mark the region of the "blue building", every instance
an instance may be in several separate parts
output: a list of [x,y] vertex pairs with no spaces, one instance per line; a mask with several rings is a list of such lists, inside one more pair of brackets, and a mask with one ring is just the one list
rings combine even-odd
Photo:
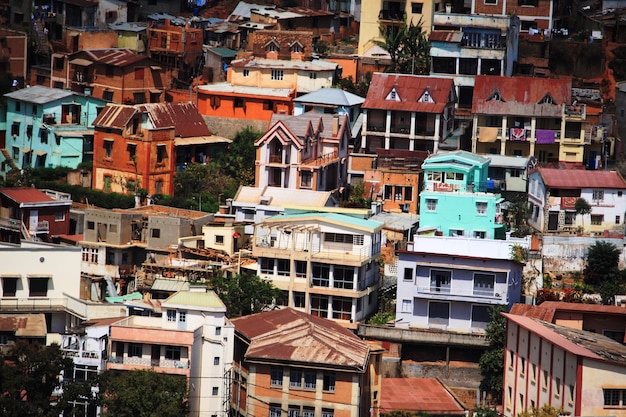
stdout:
[[7,99],[6,122],[6,144],[0,155],[0,176],[13,169],[21,169],[29,167],[56,167],[61,166],[76,168],[80,162],[91,161],[93,154],[93,122],[100,110],[106,105],[106,101],[72,91],[40,86],[34,86],[4,94]]
[[444,236],[464,237],[486,239],[505,239],[505,226],[501,211],[502,195],[486,192],[490,159],[464,151],[442,152],[429,156],[422,164],[424,176],[424,187],[420,195],[420,233],[431,233]]

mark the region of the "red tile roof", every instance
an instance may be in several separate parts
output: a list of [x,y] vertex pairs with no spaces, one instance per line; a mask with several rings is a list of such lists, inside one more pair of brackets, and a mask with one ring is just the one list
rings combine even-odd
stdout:
[[54,202],[55,200],[36,188],[4,188],[0,189],[0,193],[4,195],[19,204],[28,203]]
[[348,371],[364,372],[368,362],[370,349],[368,345],[347,329],[332,321],[314,316],[289,308],[280,309],[232,319],[234,325],[237,332],[250,341],[249,347],[246,353],[246,360],[253,361],[266,361],[298,363],[305,363],[313,365],[331,366]]
[[[361,108],[366,109],[378,109],[441,114],[449,102],[454,80],[447,78],[441,78],[426,76],[396,74],[374,73],[368,91],[366,99]],[[435,103],[417,102],[427,90]],[[396,91],[400,101],[389,100],[385,99],[395,86]]]
[[381,406],[380,410],[381,414],[393,411],[400,411],[421,412],[429,414],[446,414],[459,415],[464,414],[465,409],[454,397],[440,382],[433,378],[383,378],[381,394]]
[[[560,117],[562,113],[562,104],[571,104],[571,78],[550,78],[524,77],[518,76],[514,77],[477,75],[475,79],[472,108],[472,113],[478,114],[501,115],[533,115],[541,117]],[[548,93],[555,104],[538,104]],[[494,93],[498,93],[503,100],[490,99]]]
[[538,171],[544,183],[548,187],[558,189],[604,188],[605,189],[626,189],[626,182],[622,176],[616,171],[589,170],[579,169],[569,169],[543,168],[539,167]]

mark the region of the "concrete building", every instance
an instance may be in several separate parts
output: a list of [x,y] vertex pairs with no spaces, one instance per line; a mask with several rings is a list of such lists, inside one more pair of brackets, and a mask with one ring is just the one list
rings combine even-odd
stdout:
[[512,314],[505,314],[507,326],[503,389],[503,414],[508,417],[515,416],[534,407],[539,408],[544,405],[550,405],[572,415],[616,416],[621,417],[626,415],[623,404],[626,381],[624,370],[626,353],[626,346],[607,337],[595,333],[554,324],[529,317]]
[[529,170],[536,161],[534,159],[517,156],[507,156],[496,154],[481,155],[490,160],[488,170],[487,191],[494,192],[503,192],[505,191],[526,194],[528,186],[528,176]]
[[[598,171],[579,169],[540,168],[529,174],[528,199],[529,203],[532,207],[532,213],[528,221],[529,225],[542,233],[559,232],[575,233],[580,229],[585,233],[602,235],[606,229],[613,233],[624,233],[624,227],[626,208],[626,180],[616,171]],[[591,207],[591,213],[583,215],[578,215],[575,209],[576,201],[580,198],[585,199]]]
[[[319,113],[328,113],[342,115],[348,115],[354,138],[355,132],[355,126],[361,114],[361,106],[366,99],[338,88],[320,88],[322,89],[305,94],[293,99],[295,116],[311,111]],[[361,130],[358,126],[356,130]]]
[[355,328],[357,323],[364,320],[376,311],[378,289],[380,285],[379,272],[375,259],[380,255],[382,223],[342,214],[306,212],[278,215],[264,220],[256,225],[252,253],[258,259],[257,274],[261,277],[269,280],[284,293],[279,302],[316,316],[335,320],[346,327]]
[[490,320],[490,307],[497,305],[507,306],[507,311],[516,303],[520,301],[522,281],[522,263],[511,259],[511,252],[513,245],[525,242],[429,236],[416,236],[405,252],[399,250],[396,311],[396,326],[435,329],[465,333],[483,333],[487,324]]
[[18,83],[21,81],[21,86],[24,87],[25,81],[27,74],[27,33],[5,28],[0,29],[0,30],[0,55],[3,58],[0,64],[0,75],[11,74]]
[[351,332],[334,322],[289,308],[285,308],[232,319],[235,329],[235,349],[231,404],[231,410],[237,415],[252,415],[262,417],[279,416],[287,411],[292,415],[332,417],[379,417],[382,376],[381,369],[382,349],[364,342]]

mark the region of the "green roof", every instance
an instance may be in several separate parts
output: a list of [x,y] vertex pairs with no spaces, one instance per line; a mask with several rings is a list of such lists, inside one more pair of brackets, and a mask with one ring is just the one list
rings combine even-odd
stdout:
[[208,50],[222,57],[227,58],[232,58],[236,57],[237,53],[237,51],[227,48],[219,47],[215,47],[217,48],[212,48]]
[[218,309],[225,309],[226,308],[224,304],[216,294],[212,291],[205,292],[187,291],[179,291],[163,301],[162,305],[165,306],[171,304],[199,307]]
[[309,212],[310,213],[294,214],[286,214],[278,215],[268,218],[263,222],[297,222],[301,223],[315,221],[324,221],[341,226],[353,227],[362,230],[373,232],[383,227],[384,223],[380,222],[336,213],[331,213]]
[[134,300],[138,300],[143,299],[143,298],[142,294],[138,292],[133,293],[119,296],[105,297],[105,300],[110,303],[120,303],[125,301]]

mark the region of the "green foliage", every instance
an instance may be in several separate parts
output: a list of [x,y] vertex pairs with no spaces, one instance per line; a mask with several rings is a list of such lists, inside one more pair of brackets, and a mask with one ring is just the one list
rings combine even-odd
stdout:
[[328,53],[330,49],[329,45],[324,41],[322,40],[318,40],[314,45],[314,51],[321,56],[326,56]]
[[534,407],[528,411],[524,411],[518,414],[518,417],[559,417],[562,413],[562,409],[558,409],[548,404],[544,404],[541,408],[538,409]]
[[497,409],[488,407],[477,407],[473,409],[474,415],[474,417],[498,417],[499,415]]
[[591,207],[587,200],[583,198],[578,198],[575,202],[575,206],[574,206],[576,214],[579,215],[585,215],[591,213]]
[[184,376],[164,374],[148,370],[138,370],[136,371],[129,371],[118,374],[111,371],[107,371],[99,377],[100,395],[101,406],[104,405],[102,417],[177,417],[186,415],[187,382]]
[[508,225],[512,230],[511,236],[515,237],[524,237],[530,234],[530,228],[527,223],[530,211],[527,199],[521,197],[517,197],[511,201],[507,209],[507,219]]
[[527,249],[522,246],[518,244],[513,244],[510,249],[511,253],[511,259],[518,262],[524,262],[526,261],[528,257],[528,253]]
[[428,74],[430,70],[430,44],[428,40],[427,35],[422,29],[422,19],[415,26],[412,21],[407,24],[406,14],[404,15],[402,21],[387,25],[381,23],[379,26],[380,33],[384,40],[374,42],[379,46],[384,49],[389,53],[392,62],[387,71],[394,73],[415,74]]
[[619,257],[621,253],[619,248],[612,243],[605,241],[598,241],[589,247],[587,254],[587,264],[584,272],[585,282],[599,289],[600,284],[605,280],[614,280],[618,271]]
[[274,301],[280,297],[281,291],[273,286],[271,281],[263,279],[256,275],[250,274],[238,274],[232,277],[228,277],[220,273],[215,275],[210,279],[208,287],[214,291],[226,306],[227,310],[227,316],[230,318],[242,316],[260,312],[266,307],[273,304]]
[[225,174],[239,180],[239,184],[245,186],[254,184],[255,176],[255,166],[256,152],[255,141],[261,137],[263,133],[256,130],[251,126],[247,126],[238,132],[233,139],[227,152],[223,154],[219,161],[223,168]]
[[97,190],[86,188],[79,186],[70,185],[66,183],[55,183],[43,182],[38,185],[38,188],[46,188],[71,194],[73,201],[91,204],[99,207],[111,209],[112,208],[132,208],[135,204],[134,196],[127,195],[116,193],[109,193]]
[[500,313],[506,311],[506,306],[502,305],[492,306],[490,313],[490,321],[487,325],[486,330],[486,335],[489,345],[479,360],[479,365],[482,377],[480,387],[494,398],[500,398],[502,393],[503,379],[504,356],[506,332],[506,320]]
[[371,82],[372,74],[368,71],[364,76],[362,80],[357,83],[355,83],[351,75],[346,78],[342,78],[337,81],[337,86],[342,89],[351,93],[357,95],[361,97],[366,97]]
[[174,181],[174,195],[171,199],[163,200],[161,204],[177,207],[198,210],[201,201],[202,211],[214,212],[218,210],[219,203],[227,198],[232,198],[235,194],[239,186],[239,179],[226,174],[223,167],[219,162],[214,161],[207,164],[192,163],[188,165],[186,169],[176,174]]
[[60,386],[58,377],[61,371],[68,371],[72,365],[72,361],[63,357],[59,345],[41,346],[37,344],[29,344],[19,340],[7,356],[0,357],[0,406],[0,415],[7,417],[38,416],[50,416],[55,415],[50,399],[54,389]]
[[384,325],[395,318],[395,314],[391,312],[379,311],[377,313],[370,318],[367,322],[368,324],[377,325]]
[[365,187],[363,183],[358,183],[350,188],[349,196],[347,200],[343,202],[343,207],[354,208],[368,208],[371,202],[371,199],[365,197]]

